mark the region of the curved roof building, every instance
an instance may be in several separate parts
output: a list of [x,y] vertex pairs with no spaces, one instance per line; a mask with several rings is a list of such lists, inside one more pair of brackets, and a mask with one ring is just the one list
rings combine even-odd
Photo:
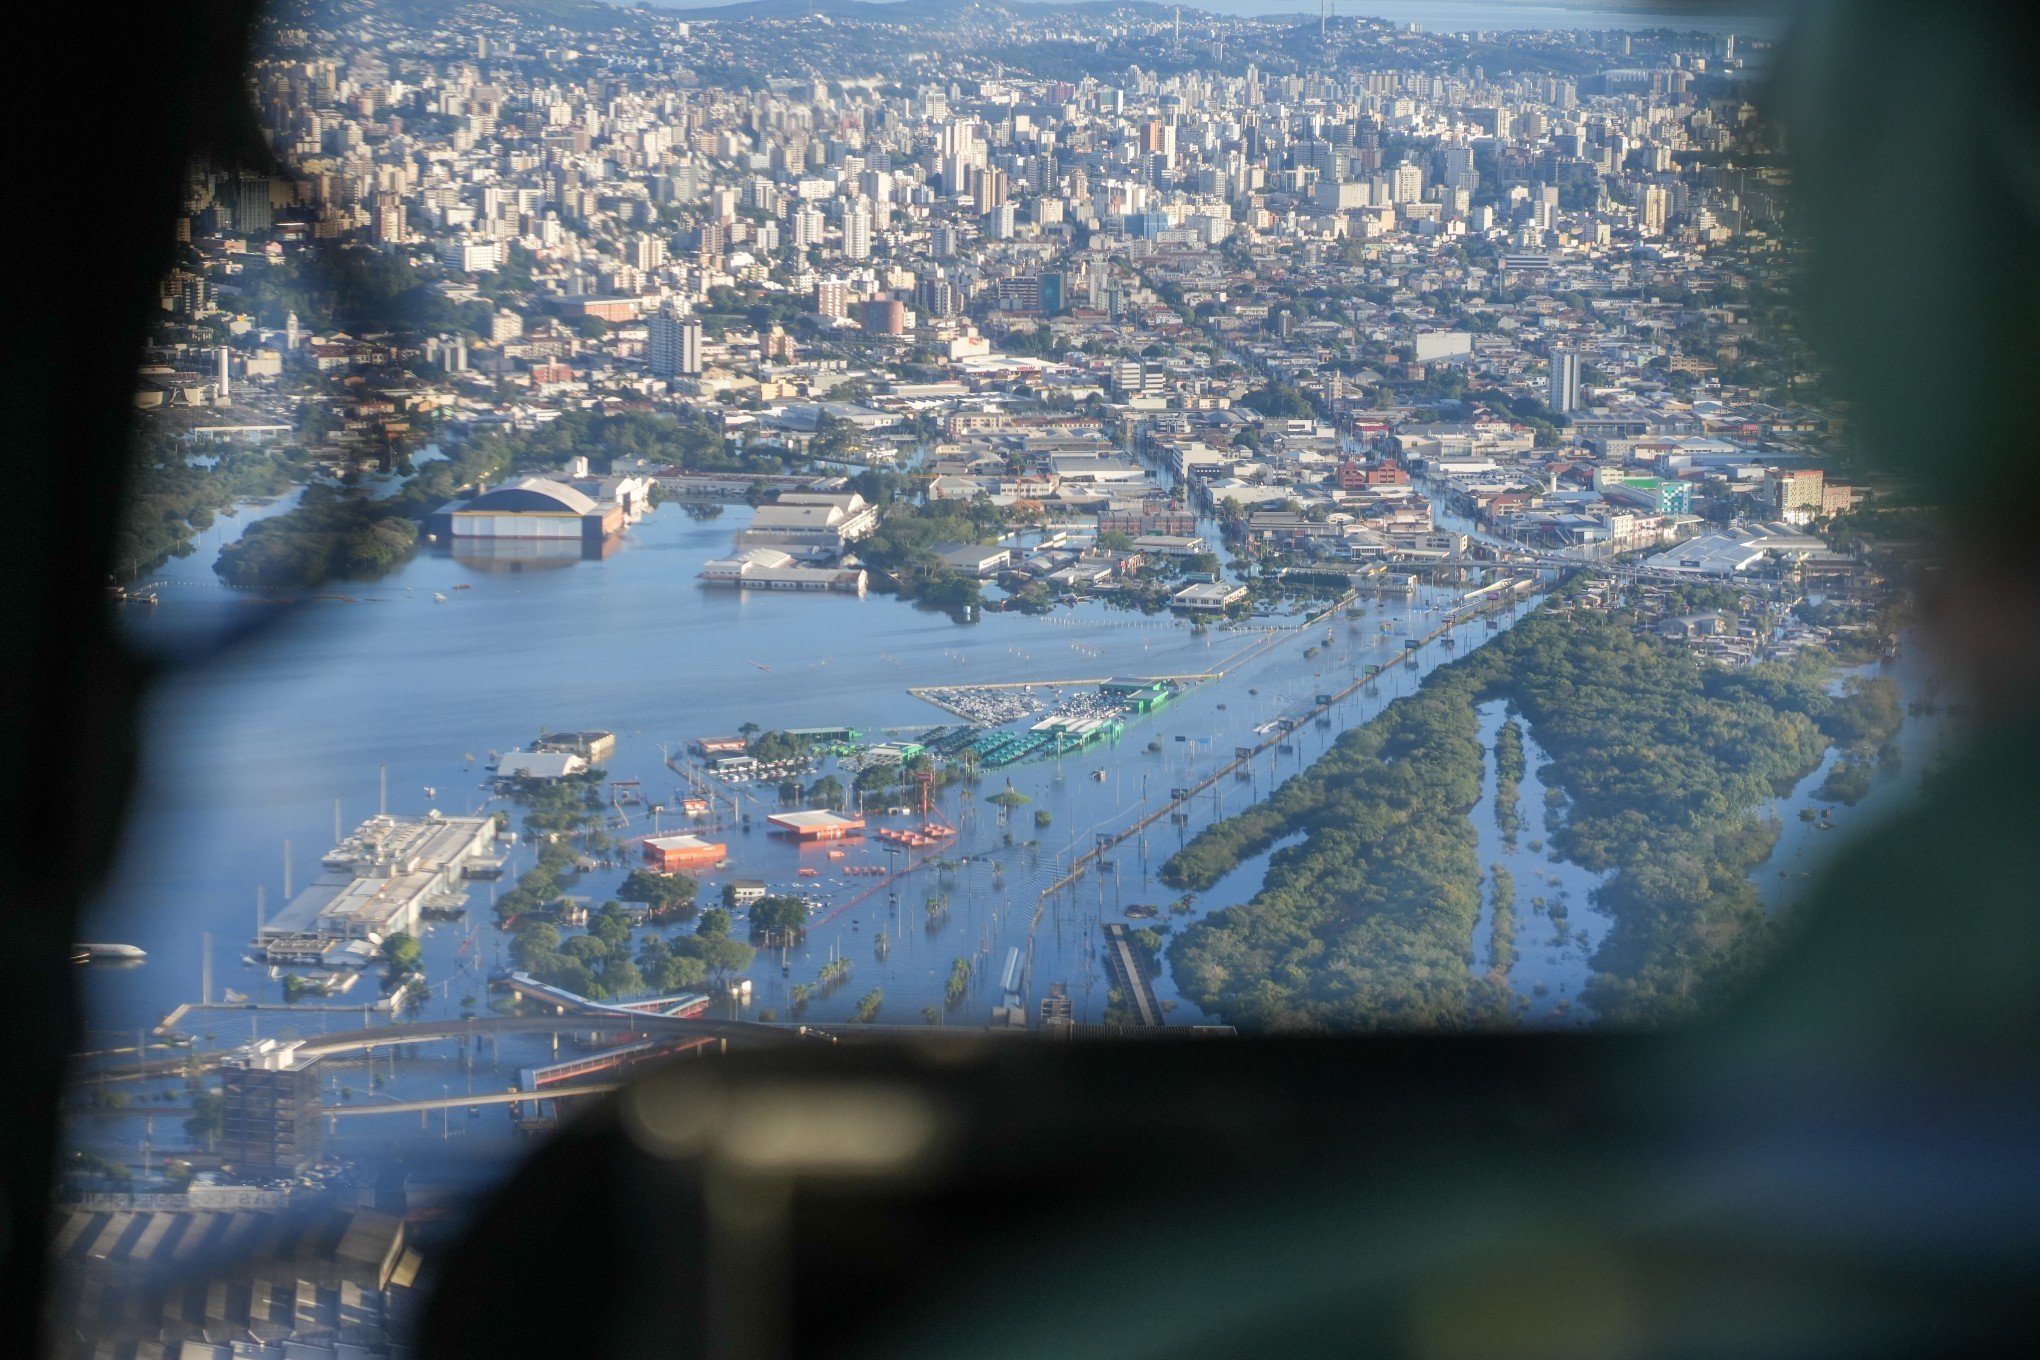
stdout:
[[466,503],[458,513],[522,513],[586,515],[597,511],[596,503],[581,492],[560,482],[541,477],[526,477],[478,495]]
[[484,538],[547,539],[598,542],[623,530],[624,511],[620,505],[600,505],[582,492],[559,481],[541,477],[523,477],[444,508],[447,531],[454,540]]

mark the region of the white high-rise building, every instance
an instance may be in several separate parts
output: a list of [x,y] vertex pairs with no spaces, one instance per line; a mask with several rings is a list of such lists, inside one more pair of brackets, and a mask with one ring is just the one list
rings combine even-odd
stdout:
[[1648,238],[1663,235],[1669,210],[1669,195],[1663,185],[1651,184],[1643,188],[1640,216],[1641,233]]
[[1576,352],[1554,348],[1548,357],[1549,379],[1547,402],[1549,409],[1556,414],[1570,414],[1579,408],[1580,360]]
[[792,244],[795,249],[804,250],[820,244],[823,238],[825,222],[821,211],[805,205],[795,211],[792,217]]
[[1440,182],[1448,188],[1459,190],[1473,190],[1478,188],[1479,177],[1475,168],[1473,149],[1469,146],[1455,145],[1444,147],[1440,153]]
[[872,219],[869,207],[859,202],[846,212],[843,221],[843,253],[847,259],[865,259],[871,256]]
[[1424,176],[1421,166],[1413,162],[1405,162],[1395,168],[1391,178],[1390,189],[1391,201],[1397,204],[1421,202],[1423,196]]

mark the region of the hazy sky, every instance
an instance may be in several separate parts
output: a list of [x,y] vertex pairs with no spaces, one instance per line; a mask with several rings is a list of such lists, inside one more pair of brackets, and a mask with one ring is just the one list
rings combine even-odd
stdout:
[[[1790,0],[1699,0],[1695,3],[1678,0],[1332,0],[1333,15],[1362,15],[1400,22],[1417,22],[1429,27],[1559,28],[1607,26],[1648,26],[1659,23],[1708,29],[1763,28],[1765,15],[1773,22]],[[1180,0],[1182,7],[1239,15],[1316,14],[1318,0]],[[718,8],[731,0],[651,0],[662,9]],[[1051,3],[1055,0],[1015,0],[1019,3]],[[1153,0],[1166,5],[1177,0]]]

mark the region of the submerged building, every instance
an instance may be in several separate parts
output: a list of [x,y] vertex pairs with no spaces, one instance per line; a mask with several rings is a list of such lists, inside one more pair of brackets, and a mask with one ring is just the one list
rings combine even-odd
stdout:
[[787,835],[801,841],[835,840],[861,834],[867,825],[862,817],[846,816],[823,809],[770,814],[765,819],[775,833]]
[[673,872],[691,869],[713,868],[728,860],[727,845],[690,834],[644,837],[640,843],[646,864],[660,872]]
[[856,493],[787,492],[769,504],[758,507],[749,526],[737,532],[733,538],[738,552],[754,548],[776,549],[794,557],[807,559],[840,557],[850,543],[869,534],[878,522],[878,510]]
[[498,830],[491,817],[451,817],[433,812],[417,818],[380,814],[365,821],[352,835],[321,858],[322,873],[263,926],[255,944],[275,961],[323,962],[331,944],[352,941],[378,942],[398,930],[415,934],[426,908],[456,906],[465,900],[467,867],[486,860]]
[[705,563],[698,577],[707,585],[746,589],[835,592],[863,596],[868,588],[868,575],[864,569],[855,567],[802,565],[790,554],[773,548],[753,547],[728,558],[714,559]]
[[467,499],[450,503],[434,514],[428,527],[433,534],[451,541],[456,549],[473,540],[535,540],[597,548],[623,531],[629,514],[624,503],[614,499],[600,503],[576,488],[550,478],[525,477]]

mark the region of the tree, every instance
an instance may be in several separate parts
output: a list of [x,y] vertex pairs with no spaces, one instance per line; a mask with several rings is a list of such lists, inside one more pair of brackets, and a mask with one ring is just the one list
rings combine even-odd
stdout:
[[631,872],[616,892],[620,901],[646,903],[655,915],[666,915],[690,906],[695,900],[698,892],[698,881],[684,874],[657,872],[639,868]]
[[786,931],[798,933],[805,930],[809,915],[807,904],[800,898],[789,895],[770,895],[758,901],[751,909],[750,922],[754,933]]
[[603,904],[591,918],[590,926],[591,934],[600,939],[613,953],[620,948],[627,951],[631,932],[630,920],[618,901],[610,901]]
[[535,918],[520,922],[511,944],[512,959],[529,970],[535,961],[556,954],[560,945],[560,936],[556,927],[548,921]]
[[648,973],[647,976],[654,978],[659,992],[670,994],[686,991],[704,984],[708,974],[707,966],[703,960],[684,954],[674,954],[666,960],[655,974]]
[[696,934],[701,937],[726,937],[730,934],[731,916],[727,910],[715,906],[702,912],[696,928]]
[[722,934],[704,937],[697,936],[686,942],[690,953],[701,962],[711,976],[724,977],[748,967],[755,956],[755,951],[750,945]]
[[642,994],[646,989],[646,982],[639,968],[627,955],[612,956],[603,967],[602,980],[609,997],[627,997]]
[[382,951],[387,964],[387,973],[392,979],[416,970],[422,958],[422,944],[409,932],[396,931],[383,940]]
[[1270,381],[1241,398],[1239,404],[1272,419],[1307,419],[1315,416],[1317,411],[1311,400],[1298,387],[1279,381]]

